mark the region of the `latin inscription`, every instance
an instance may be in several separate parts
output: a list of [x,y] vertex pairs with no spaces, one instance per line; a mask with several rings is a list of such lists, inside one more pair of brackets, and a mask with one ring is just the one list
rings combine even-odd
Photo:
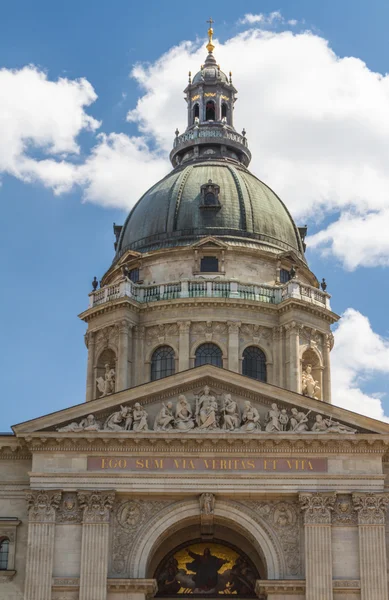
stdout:
[[198,457],[186,458],[158,457],[116,457],[112,456],[102,457],[88,457],[87,470],[122,471],[155,472],[161,471],[202,472],[210,471],[215,472],[238,472],[276,473],[301,472],[308,473],[327,472],[327,458],[265,458],[202,458]]

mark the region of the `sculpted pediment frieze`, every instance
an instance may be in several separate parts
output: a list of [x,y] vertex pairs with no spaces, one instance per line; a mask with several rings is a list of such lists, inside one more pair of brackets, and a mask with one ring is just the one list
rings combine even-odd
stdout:
[[343,435],[363,433],[389,433],[389,425],[348,411],[317,400],[263,383],[226,370],[208,365],[114,394],[18,425],[13,428],[17,435],[26,435],[30,432],[56,432],[62,436],[67,435],[72,436],[84,433],[96,436],[122,434],[133,436],[152,434],[189,436],[207,434],[237,436],[251,435],[260,436],[266,435],[289,436],[298,434],[307,437],[318,434],[325,437],[329,434]]

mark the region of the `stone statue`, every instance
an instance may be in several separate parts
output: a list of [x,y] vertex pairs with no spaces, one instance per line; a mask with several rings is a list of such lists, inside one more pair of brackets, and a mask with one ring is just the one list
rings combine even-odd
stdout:
[[205,430],[205,429],[209,430],[218,428],[218,405],[216,400],[214,396],[210,395],[210,388],[207,386],[205,386],[202,395],[197,399],[196,406],[196,421],[199,428]]
[[101,393],[101,398],[111,394],[115,392],[115,369],[110,367],[108,363],[105,366],[105,372],[104,377],[99,377],[96,382],[98,389]]
[[287,430],[287,426],[289,422],[289,417],[286,409],[282,409],[280,413],[279,419],[280,429],[281,431],[285,431]]
[[188,431],[194,428],[195,426],[193,419],[193,415],[192,410],[189,403],[184,395],[179,395],[177,403],[175,413],[175,426],[178,430],[183,431]]
[[271,410],[268,412],[266,420],[267,420],[267,424],[265,430],[265,431],[269,433],[282,431],[281,430],[281,428],[279,420],[280,416],[280,412],[276,403],[271,404]]
[[238,429],[240,424],[240,416],[238,406],[236,401],[232,399],[230,394],[224,394],[223,421],[223,429],[228,431],[232,431]]
[[241,431],[249,432],[261,430],[260,422],[260,418],[258,410],[254,407],[252,405],[250,401],[244,401],[244,408],[242,418],[242,424],[240,428]]
[[213,494],[208,492],[206,493],[201,494],[200,499],[200,510],[201,514],[205,515],[209,515],[214,514],[215,502],[215,498]]
[[154,426],[154,431],[165,431],[173,428],[174,423],[175,419],[172,411],[173,405],[170,400],[166,405],[162,402],[162,407],[155,419]]
[[292,408],[291,411],[292,415],[290,419],[289,431],[297,433],[308,431],[308,417],[311,411],[307,413],[299,412],[297,408]]
[[103,429],[109,431],[117,431],[128,430],[131,428],[132,418],[132,410],[130,407],[126,407],[120,406],[120,410],[111,414],[105,421]]
[[318,414],[316,417],[315,422],[311,429],[312,432],[323,433],[329,432],[338,433],[355,433],[357,430],[337,422],[333,422],[332,418],[326,419],[322,415]]
[[70,432],[93,431],[100,431],[100,426],[97,422],[93,414],[89,414],[86,418],[82,419],[79,423],[73,422],[63,427],[57,429],[58,432]]
[[312,366],[308,364],[306,368],[302,374],[302,391],[303,395],[311,397],[317,399],[319,399],[320,388],[317,381],[313,378],[312,373]]
[[133,430],[139,432],[144,431],[148,431],[148,414],[139,403],[135,403],[133,411]]

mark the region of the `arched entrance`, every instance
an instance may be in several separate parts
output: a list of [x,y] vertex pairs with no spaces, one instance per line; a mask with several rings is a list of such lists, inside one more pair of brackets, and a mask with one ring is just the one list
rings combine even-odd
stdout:
[[260,579],[282,579],[286,571],[281,548],[277,545],[266,525],[259,516],[244,512],[233,502],[218,500],[215,507],[212,535],[202,536],[199,506],[198,501],[190,500],[175,503],[159,513],[152,519],[148,523],[134,543],[128,565],[128,573],[131,578],[153,578],[160,572],[165,561],[175,554],[178,549],[187,548],[196,543],[217,543],[235,552],[231,556],[244,558]]

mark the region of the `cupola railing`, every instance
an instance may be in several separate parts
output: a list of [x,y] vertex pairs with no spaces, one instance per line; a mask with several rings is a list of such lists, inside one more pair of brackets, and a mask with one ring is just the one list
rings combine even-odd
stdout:
[[226,298],[238,300],[246,300],[270,304],[278,304],[292,298],[330,310],[330,295],[314,287],[301,283],[296,278],[283,285],[272,286],[263,284],[240,283],[235,280],[217,280],[210,278],[188,279],[177,282],[172,282],[153,285],[136,284],[128,279],[124,279],[114,284],[105,286],[89,294],[90,301],[89,309],[125,297],[139,303],[146,303],[179,299],[198,298]]

